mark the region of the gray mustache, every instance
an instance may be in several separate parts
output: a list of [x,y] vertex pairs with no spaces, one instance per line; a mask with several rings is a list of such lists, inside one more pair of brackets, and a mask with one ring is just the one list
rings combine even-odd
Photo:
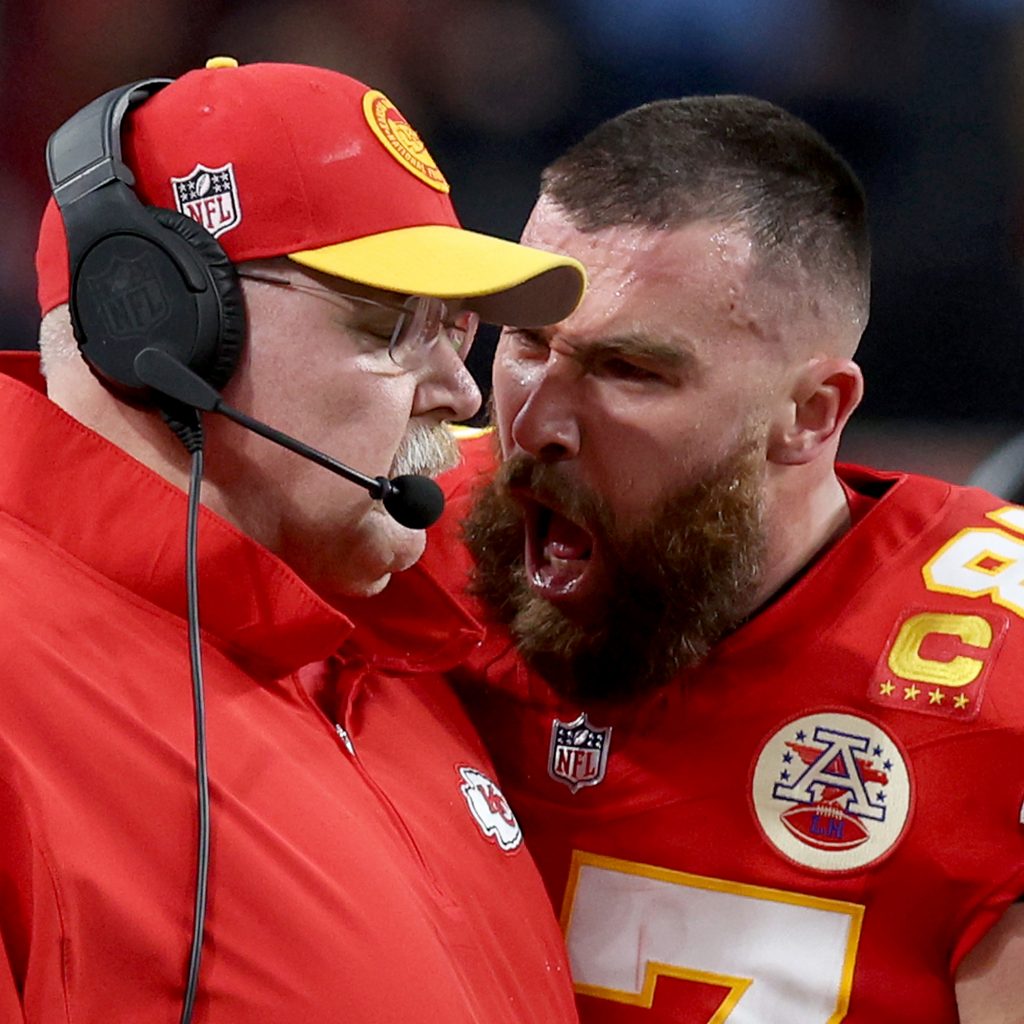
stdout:
[[459,464],[460,457],[457,443],[449,431],[443,424],[428,427],[426,426],[417,427],[403,439],[394,457],[389,475],[394,476],[408,474],[435,476]]

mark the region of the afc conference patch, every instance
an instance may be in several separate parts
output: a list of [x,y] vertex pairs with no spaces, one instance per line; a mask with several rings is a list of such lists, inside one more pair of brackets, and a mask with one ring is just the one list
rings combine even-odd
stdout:
[[779,853],[801,865],[826,872],[849,871],[867,866],[890,853],[902,836],[911,811],[911,787],[906,761],[894,739],[881,727],[861,717],[842,713],[825,712],[802,716],[783,726],[765,742],[756,760],[752,776],[751,793],[756,819],[766,839]]
[[599,728],[593,725],[584,712],[571,722],[563,722],[557,719],[553,719],[549,754],[548,771],[551,778],[568,786],[571,792],[576,793],[581,787],[597,785],[605,778],[612,727]]
[[190,217],[216,238],[240,224],[242,212],[232,163],[228,163],[218,168],[210,168],[200,163],[187,176],[179,178],[171,177],[171,181],[178,211]]

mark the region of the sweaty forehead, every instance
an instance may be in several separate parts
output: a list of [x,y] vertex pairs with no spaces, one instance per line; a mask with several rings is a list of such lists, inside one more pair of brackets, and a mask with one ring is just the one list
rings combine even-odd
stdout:
[[573,256],[584,264],[588,273],[588,292],[572,320],[578,325],[585,321],[609,323],[639,315],[693,318],[695,329],[705,320],[747,323],[751,314],[747,302],[753,262],[752,243],[739,227],[698,221],[673,230],[619,225],[581,233],[558,206],[542,198],[523,232],[523,241],[538,248]]

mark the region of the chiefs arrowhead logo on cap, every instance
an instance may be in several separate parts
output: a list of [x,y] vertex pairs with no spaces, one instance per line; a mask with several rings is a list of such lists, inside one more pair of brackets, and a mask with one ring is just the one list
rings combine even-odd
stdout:
[[388,152],[403,166],[423,182],[440,192],[449,193],[450,187],[417,133],[389,99],[377,90],[370,90],[363,96],[363,110],[369,126]]

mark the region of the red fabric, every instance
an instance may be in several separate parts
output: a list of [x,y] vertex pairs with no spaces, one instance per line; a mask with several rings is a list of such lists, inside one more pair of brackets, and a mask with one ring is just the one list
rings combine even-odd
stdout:
[[[575,1020],[561,940],[536,869],[521,844],[502,848],[480,824],[510,817],[497,789],[480,780],[494,770],[446,684],[429,672],[384,680],[368,665],[376,651],[384,661],[441,663],[458,656],[472,635],[456,614],[422,650],[368,641],[348,617],[325,605],[278,560],[210,513],[200,525],[200,590],[212,807],[211,884],[196,1024],[353,1021],[536,1024]],[[11,426],[0,441],[0,600],[3,727],[0,731],[0,1020],[11,1023],[178,1021],[191,931],[196,844],[193,732],[184,589],[185,496],[23,385],[0,376],[0,417]],[[327,663],[312,698],[296,671],[340,648],[341,656]],[[350,753],[335,724],[344,727],[356,753]]]
[[[489,622],[487,640],[456,673],[468,708],[480,727],[569,936],[574,973],[623,967],[621,987],[581,988],[578,1000],[582,1021],[646,1024],[734,1019],[727,998],[737,998],[737,1020],[759,987],[788,985],[791,1015],[757,1019],[859,1023],[954,1024],[957,1019],[953,977],[962,956],[1024,888],[1024,831],[1018,821],[1024,796],[1024,601],[1019,601],[1015,552],[1024,559],[1024,529],[989,515],[1003,504],[993,496],[919,477],[842,467],[843,480],[859,496],[857,524],[773,604],[718,647],[709,659],[648,703],[615,716],[589,710],[596,726],[612,726],[606,777],[574,792],[550,775],[554,719],[571,723],[584,708],[560,702],[536,675],[519,665],[504,628]],[[782,855],[758,823],[753,794],[759,750],[788,721],[818,714],[851,716],[883,728],[907,762],[911,805],[904,831],[879,861],[845,871],[823,870]],[[987,647],[933,634],[916,649],[932,668],[956,655],[984,665],[983,675],[969,685],[934,685],[936,705],[918,701],[930,688],[894,674],[888,658],[896,628],[920,613],[929,621],[997,624]],[[453,529],[480,474],[486,474],[488,439],[468,443],[469,461],[444,481],[451,496],[445,519],[433,530],[425,562],[453,588],[462,588],[470,562]],[[835,952],[801,947],[801,914],[848,915],[847,976],[823,992],[823,975],[809,965]],[[965,570],[970,586],[943,590],[934,556],[968,535],[1001,554]],[[586,871],[607,886],[600,911],[584,918],[577,897]],[[889,755],[866,750],[862,770],[893,776]],[[698,963],[699,955],[718,943],[733,961]],[[969,693],[975,717],[956,717],[951,701]],[[703,933],[699,908],[703,899],[715,923]],[[809,736],[791,750],[811,750]],[[626,949],[630,963],[610,963]],[[786,972],[770,965],[778,954]],[[879,688],[896,682],[889,698]]]
[[40,371],[39,355],[35,350],[5,352],[3,356],[3,373],[27,385],[43,395],[46,390],[45,381]]
[[843,479],[840,480],[847,502],[851,519],[851,525],[856,525],[872,508],[877,498],[870,494],[866,494],[856,490]]

